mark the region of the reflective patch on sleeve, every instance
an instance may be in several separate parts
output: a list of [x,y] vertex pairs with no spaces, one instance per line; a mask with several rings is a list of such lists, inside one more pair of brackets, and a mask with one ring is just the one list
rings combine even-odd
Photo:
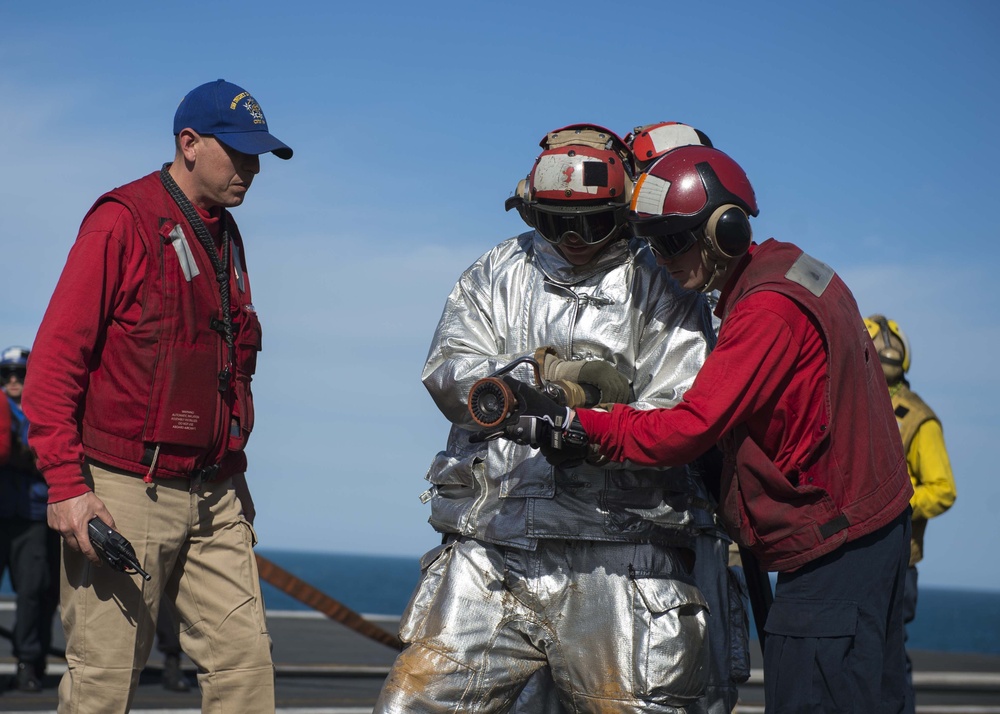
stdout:
[[670,182],[649,174],[645,174],[633,202],[633,210],[637,212],[655,215],[662,214],[665,200],[671,184]]
[[243,262],[239,248],[234,241],[231,241],[231,251],[234,271],[237,282],[238,288],[241,292],[245,292],[245,285],[242,268]]
[[181,225],[177,224],[171,231],[169,236],[172,240],[172,244],[177,254],[180,265],[187,282],[189,282],[200,273]]
[[786,278],[801,285],[818,297],[825,291],[835,274],[832,268],[824,263],[804,253],[793,263],[785,275]]

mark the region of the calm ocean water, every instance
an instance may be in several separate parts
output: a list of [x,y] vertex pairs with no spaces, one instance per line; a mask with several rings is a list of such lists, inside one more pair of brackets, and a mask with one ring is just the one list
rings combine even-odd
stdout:
[[[419,577],[419,562],[417,558],[304,552],[261,549],[260,554],[351,608],[363,614],[400,615],[404,609]],[[1000,593],[923,587],[920,591],[917,617],[910,630],[910,648],[924,650],[1000,654]],[[308,610],[305,606],[264,582],[262,587],[266,605],[270,610]],[[0,590],[0,594],[10,595],[9,579],[5,574]],[[751,622],[751,636],[756,636]]]
[[[417,558],[311,553],[262,549],[261,554],[356,611],[367,614],[402,614],[419,576],[419,562]],[[917,617],[910,627],[909,647],[924,650],[1000,654],[1000,593],[924,587],[920,589]],[[275,610],[304,610],[308,608],[264,582],[263,590],[267,608]],[[751,622],[751,635],[755,638],[753,626]]]

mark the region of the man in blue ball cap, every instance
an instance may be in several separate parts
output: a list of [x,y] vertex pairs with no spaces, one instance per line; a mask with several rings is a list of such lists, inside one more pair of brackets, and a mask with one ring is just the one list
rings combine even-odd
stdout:
[[[49,488],[48,523],[64,537],[61,600],[68,669],[60,684],[60,713],[126,712],[151,648],[162,597],[176,604],[182,649],[197,664],[203,700],[222,712],[274,712],[273,665],[254,555],[253,504],[247,487],[245,445],[255,421],[250,386],[262,333],[251,297],[243,240],[229,209],[241,204],[260,167],[260,153],[290,159],[293,150],[272,135],[258,101],[243,88],[220,79],[197,87],[183,98],[174,117],[175,157],[160,170],[104,194],[87,213],[39,329],[29,366],[34,383],[24,392],[24,409],[31,422],[30,439]],[[101,563],[88,534],[88,524],[95,516],[118,531],[133,545],[138,562],[152,576],[148,584]]]
[[202,135],[211,135],[226,146],[242,153],[256,155],[270,152],[282,159],[291,159],[293,150],[269,133],[266,120],[259,104],[250,93],[237,86],[222,79],[203,84],[188,93],[181,102],[175,114],[173,129],[175,136],[180,136],[185,129],[191,129]]

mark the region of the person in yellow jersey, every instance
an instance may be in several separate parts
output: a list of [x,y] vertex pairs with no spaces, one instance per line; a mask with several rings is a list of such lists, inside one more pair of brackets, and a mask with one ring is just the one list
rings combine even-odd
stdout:
[[[908,469],[914,491],[911,503],[913,511],[910,559],[904,587],[904,622],[908,625],[915,617],[917,598],[917,563],[923,558],[923,540],[928,520],[945,512],[952,506],[956,498],[956,487],[944,439],[941,422],[930,407],[912,390],[905,376],[911,365],[911,352],[908,339],[895,321],[877,314],[866,318],[865,323],[876,347],[889,390],[895,415],[899,425]],[[905,714],[912,714],[915,710],[911,661],[907,654],[907,673],[910,684],[906,699]]]

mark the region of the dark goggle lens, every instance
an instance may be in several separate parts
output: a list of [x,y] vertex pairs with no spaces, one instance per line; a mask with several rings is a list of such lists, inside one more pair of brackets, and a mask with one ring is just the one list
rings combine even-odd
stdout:
[[26,371],[21,369],[16,369],[12,370],[0,370],[0,380],[5,383],[12,378],[15,378],[22,383],[24,382]]
[[651,236],[647,238],[651,248],[655,253],[664,259],[672,259],[684,253],[692,247],[697,241],[697,237],[693,231],[685,231],[680,233],[662,236]]
[[554,244],[560,244],[567,233],[576,233],[585,244],[594,244],[602,242],[613,234],[618,225],[614,211],[605,211],[589,214],[558,214],[539,211],[535,211],[535,226],[539,233],[548,241]]

